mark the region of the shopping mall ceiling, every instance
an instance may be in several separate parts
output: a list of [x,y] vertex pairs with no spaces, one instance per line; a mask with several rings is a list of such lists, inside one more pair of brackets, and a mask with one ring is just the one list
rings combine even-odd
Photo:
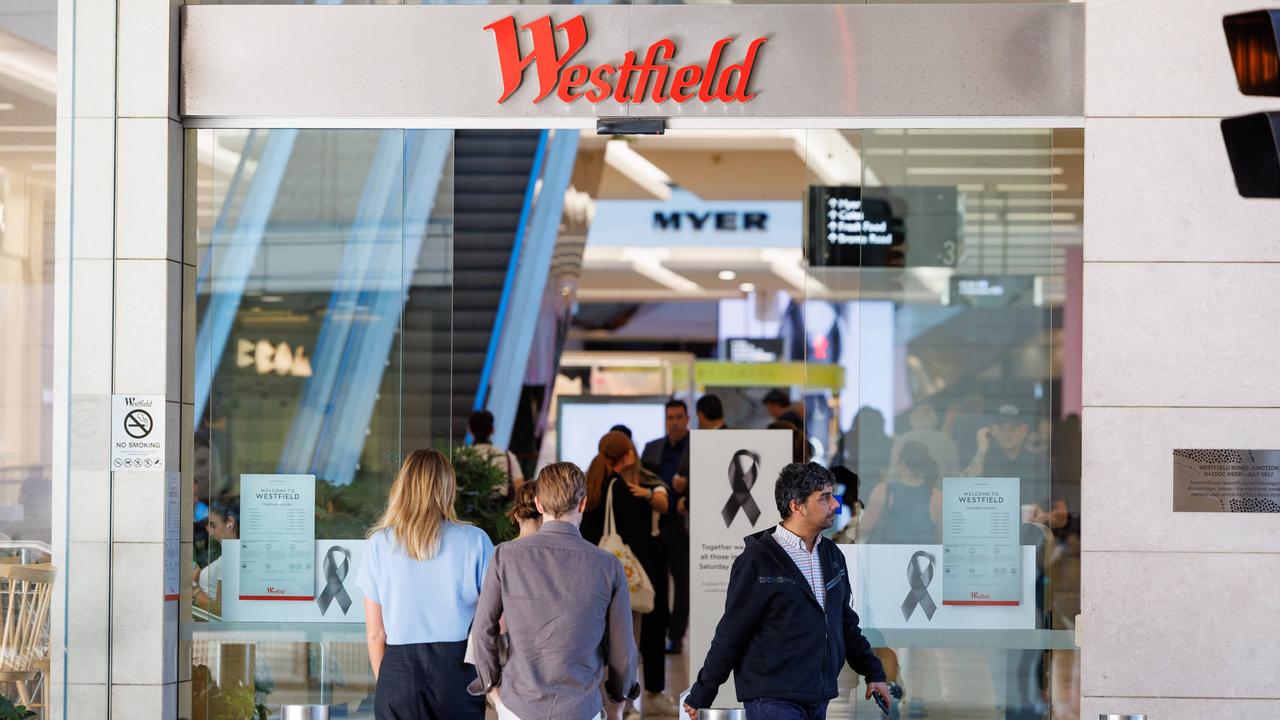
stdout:
[[955,268],[924,268],[888,271],[848,270],[806,271],[801,252],[802,223],[796,223],[794,238],[776,247],[727,249],[681,242],[655,248],[647,228],[637,227],[636,247],[586,245],[578,298],[584,301],[666,301],[741,297],[749,291],[781,291],[811,297],[889,297],[920,302],[942,298],[951,273],[1041,276],[1045,302],[1054,303],[1061,297],[1060,281],[1065,251],[1082,243],[1083,133],[1080,129],[1004,129],[671,131],[668,135],[621,138],[583,136],[579,165],[604,165],[593,188],[578,187],[597,201],[669,201],[673,193],[691,193],[704,201],[801,202],[809,185],[856,185],[865,187],[952,186],[963,196],[962,254]]

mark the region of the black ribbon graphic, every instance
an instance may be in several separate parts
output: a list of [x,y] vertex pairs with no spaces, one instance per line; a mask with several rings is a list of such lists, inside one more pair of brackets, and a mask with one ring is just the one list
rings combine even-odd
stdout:
[[[330,604],[336,599],[344,615],[346,615],[352,603],[351,599],[346,591],[343,583],[349,571],[350,552],[347,548],[340,546],[332,546],[327,551],[323,565],[326,584],[317,602],[322,614],[326,612]],[[335,562],[335,553],[340,553],[342,557],[340,562]]]
[[[728,479],[733,492],[721,512],[727,528],[730,526],[740,508],[754,528],[761,512],[750,492],[757,479],[760,458],[757,453],[747,450],[739,450],[734,454],[729,466]],[[751,460],[750,468],[744,471],[739,460],[742,456]]]
[[[935,562],[934,556],[924,551],[916,551],[909,561],[907,572],[910,590],[901,607],[905,620],[909,620],[917,606],[921,607],[930,621],[937,608],[936,604],[929,594],[927,589],[933,578]],[[928,563],[927,567],[922,572],[917,562],[919,558],[927,559]]]

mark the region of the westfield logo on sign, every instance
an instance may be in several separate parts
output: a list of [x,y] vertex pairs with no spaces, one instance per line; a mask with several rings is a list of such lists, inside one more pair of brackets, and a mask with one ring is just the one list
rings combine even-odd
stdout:
[[[735,41],[731,38],[716,40],[705,62],[675,67],[666,63],[674,60],[677,50],[675,41],[664,37],[649,46],[642,62],[635,51],[627,51],[619,64],[604,63],[594,67],[572,61],[587,43],[586,20],[580,15],[554,25],[548,15],[517,28],[515,17],[509,16],[484,27],[495,35],[504,91],[497,102],[503,103],[520,88],[529,69],[533,68],[539,90],[534,102],[541,102],[554,92],[561,101],[571,103],[581,98],[595,104],[611,99],[621,103],[666,102],[684,103],[696,99],[702,102],[745,103],[757,96],[748,89],[754,62],[766,38],[758,38],[750,42],[742,63],[720,66],[725,49]],[[532,46],[527,54],[522,53],[519,29],[530,34]],[[563,33],[567,44],[562,54],[557,45],[557,33]]]

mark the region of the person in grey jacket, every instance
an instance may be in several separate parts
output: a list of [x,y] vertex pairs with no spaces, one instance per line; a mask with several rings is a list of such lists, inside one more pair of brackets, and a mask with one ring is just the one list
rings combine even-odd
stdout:
[[[601,683],[612,702],[621,702],[638,697],[637,654],[633,638],[629,585],[622,565],[616,557],[582,539],[578,528],[586,499],[586,480],[581,470],[571,463],[555,463],[544,468],[537,477],[536,504],[544,519],[542,528],[532,536],[498,546],[482,587],[471,635],[477,678],[468,689],[474,695],[490,694],[502,720],[587,720],[601,716]],[[500,618],[508,633],[507,660],[499,660]]]

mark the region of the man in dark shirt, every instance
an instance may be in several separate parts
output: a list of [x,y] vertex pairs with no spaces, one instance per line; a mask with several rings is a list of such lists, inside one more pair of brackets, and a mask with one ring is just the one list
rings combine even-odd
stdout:
[[788,422],[801,431],[805,429],[804,421],[800,414],[793,408],[789,393],[781,389],[773,389],[768,392],[762,401],[766,410],[775,421]]
[[786,465],[775,483],[775,500],[783,522],[744,539],[744,549],[732,566],[726,594],[725,609],[703,664],[683,706],[688,720],[697,720],[701,709],[709,708],[732,671],[737,697],[745,706],[746,720],[825,720],[828,703],[839,694],[838,676],[845,663],[867,679],[866,700],[875,693],[888,703],[891,697],[883,666],[859,628],[859,618],[851,606],[852,589],[844,556],[834,543],[820,534],[832,526],[839,505],[835,500],[832,473],[816,463]]
[[673,399],[665,405],[665,435],[646,444],[642,453],[642,465],[662,478],[671,490],[668,510],[660,519],[660,535],[674,587],[674,600],[668,632],[668,653],[682,652],[682,640],[687,628],[689,609],[689,573],[688,569],[689,535],[684,516],[679,513],[678,506],[684,504],[688,489],[689,445],[689,417],[687,405],[682,401]]
[[977,451],[963,474],[974,477],[1018,478],[1020,482],[1020,503],[1022,507],[1022,521],[1044,525],[1050,528],[1062,527],[1067,519],[1067,507],[1063,500],[1051,497],[1048,458],[1029,451],[1025,446],[1029,425],[1021,410],[1015,404],[1005,404],[999,408],[994,422],[977,432]]

